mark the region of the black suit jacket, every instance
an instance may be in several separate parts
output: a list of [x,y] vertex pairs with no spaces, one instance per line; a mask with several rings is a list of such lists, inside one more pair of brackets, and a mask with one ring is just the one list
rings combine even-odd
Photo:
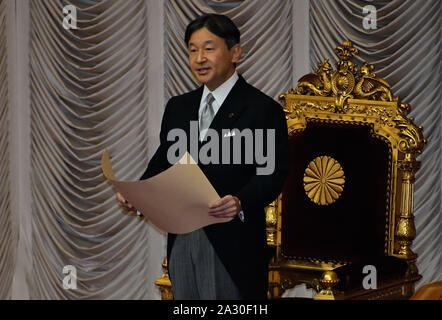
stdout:
[[[277,198],[281,191],[288,171],[289,161],[287,129],[285,116],[281,106],[271,98],[249,84],[240,76],[236,83],[215,116],[210,127],[219,133],[220,150],[222,150],[222,139],[230,139],[222,137],[222,129],[275,129],[275,168],[272,175],[256,175],[257,161],[250,164],[222,164],[222,159],[219,159],[219,164],[198,164],[221,198],[229,194],[236,196],[240,199],[245,217],[244,223],[237,217],[230,222],[211,225],[203,228],[221,260],[231,275],[245,299],[265,299],[268,285],[268,254],[266,240],[266,224],[264,207]],[[147,179],[167,169],[172,165],[167,160],[167,150],[176,141],[167,141],[167,134],[171,129],[178,128],[183,129],[189,138],[188,147],[190,153],[190,121],[198,121],[198,112],[203,91],[203,86],[196,90],[170,99],[165,108],[160,133],[160,144],[141,179]],[[170,254],[176,235],[168,234],[167,254]],[[198,143],[199,149],[205,144]],[[244,152],[244,143],[241,148]],[[231,158],[233,154],[231,145]]]

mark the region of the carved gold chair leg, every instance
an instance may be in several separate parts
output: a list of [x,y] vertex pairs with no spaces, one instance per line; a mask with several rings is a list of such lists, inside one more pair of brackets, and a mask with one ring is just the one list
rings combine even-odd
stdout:
[[331,271],[327,271],[325,272],[324,272],[320,281],[321,285],[323,289],[314,297],[314,300],[336,300],[336,294],[333,288],[335,286],[339,283],[340,280],[335,272]]
[[173,296],[171,283],[169,277],[167,269],[167,258],[165,258],[162,265],[164,272],[156,281],[155,283],[158,287],[160,291],[162,300],[173,300]]

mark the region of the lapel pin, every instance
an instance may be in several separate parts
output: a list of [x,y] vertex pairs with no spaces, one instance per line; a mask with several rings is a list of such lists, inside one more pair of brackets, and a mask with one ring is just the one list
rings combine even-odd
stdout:
[[228,117],[231,118],[233,118],[234,114],[235,113],[229,113]]

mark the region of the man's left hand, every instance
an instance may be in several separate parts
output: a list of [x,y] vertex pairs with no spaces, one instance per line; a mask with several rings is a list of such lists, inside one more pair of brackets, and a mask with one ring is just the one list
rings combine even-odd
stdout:
[[219,218],[233,218],[242,210],[240,202],[236,196],[228,195],[216,201],[209,204],[209,215]]

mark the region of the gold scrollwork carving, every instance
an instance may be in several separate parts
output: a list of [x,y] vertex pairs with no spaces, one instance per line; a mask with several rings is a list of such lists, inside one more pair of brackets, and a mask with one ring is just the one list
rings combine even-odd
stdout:
[[398,111],[396,115],[392,120],[394,124],[395,128],[399,130],[399,135],[401,139],[399,143],[399,148],[402,152],[407,153],[422,153],[423,148],[427,141],[423,137],[423,130],[422,126],[417,127],[413,124],[414,118],[406,118],[404,115],[402,110],[407,110],[407,105],[401,104],[402,106]]
[[361,98],[365,99],[369,99],[385,101],[394,101],[390,90],[390,86],[387,82],[373,74],[374,66],[364,62],[360,69],[360,76],[356,86],[354,90],[355,95]]
[[328,59],[325,59],[324,63],[318,63],[318,69],[314,71],[314,73],[306,75],[299,79],[298,85],[294,93],[297,94],[304,94],[308,91],[312,91],[315,95],[322,96],[328,96],[332,89],[333,85],[330,77],[332,69],[331,65],[329,63]]

